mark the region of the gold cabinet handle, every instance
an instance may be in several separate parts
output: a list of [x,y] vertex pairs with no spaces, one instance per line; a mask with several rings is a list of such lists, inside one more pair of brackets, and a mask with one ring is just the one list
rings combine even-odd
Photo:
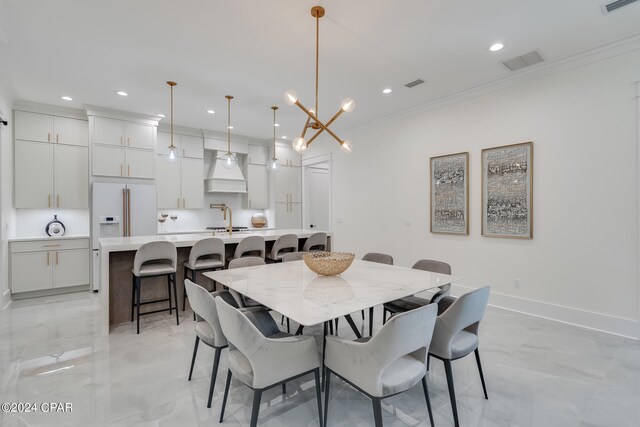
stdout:
[[123,145],[123,138],[121,135],[120,140],[120,145]]
[[60,207],[60,195],[57,195],[56,198],[56,203],[57,207]]
[[47,252],[47,266],[51,265],[50,264],[50,254],[51,253]]
[[49,194],[48,197],[48,206],[50,209],[51,205],[51,194]]
[[123,164],[121,164],[120,172],[120,176],[123,176]]
[[49,132],[48,135],[47,141],[50,142],[51,142],[51,132]]
[[56,250],[55,255],[55,264],[58,265],[59,263],[59,254]]
[[128,175],[130,178],[131,174],[131,168],[129,164],[128,166]]
[[249,199],[249,208],[251,208],[251,199]]
[[181,150],[183,151],[183,156],[186,156],[186,150],[185,149]]
[[60,142],[59,141],[59,135],[60,134],[56,133],[56,143]]
[[130,137],[127,137],[127,145],[130,145]]
[[180,198],[178,198],[177,201],[177,208],[180,208]]
[[186,206],[186,200],[184,197],[182,200],[182,207],[185,208]]

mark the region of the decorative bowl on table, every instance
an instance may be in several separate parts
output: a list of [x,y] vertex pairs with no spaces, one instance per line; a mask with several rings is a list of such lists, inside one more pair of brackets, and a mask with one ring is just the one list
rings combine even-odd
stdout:
[[333,252],[316,252],[304,254],[303,259],[308,268],[319,275],[324,276],[333,276],[341,274],[349,268],[355,258],[355,254],[351,253]]

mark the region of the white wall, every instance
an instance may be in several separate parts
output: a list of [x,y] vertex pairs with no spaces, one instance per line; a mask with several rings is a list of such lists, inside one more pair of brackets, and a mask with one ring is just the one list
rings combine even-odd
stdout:
[[8,280],[8,244],[7,239],[12,237],[14,225],[13,192],[13,117],[12,110],[13,98],[8,91],[3,88],[0,83],[0,110],[3,118],[9,122],[8,126],[0,127],[0,310],[4,308],[10,300]]
[[[454,274],[465,277],[460,286],[473,287],[492,284],[492,304],[624,335],[639,337],[638,234],[638,199],[635,82],[640,80],[640,49],[616,57],[557,72],[514,86],[434,109],[409,113],[339,133],[355,142],[355,151],[349,156],[342,154],[334,141],[326,138],[313,144],[305,158],[333,150],[333,209],[334,249],[354,251],[360,256],[369,251],[391,253],[399,265],[409,266],[418,258],[440,259],[451,263]],[[534,141],[534,239],[528,240],[487,238],[481,236],[480,183],[480,149],[526,141]],[[429,156],[470,151],[470,235],[465,237],[438,235],[429,233]],[[521,279],[521,289],[515,289],[515,278]]]

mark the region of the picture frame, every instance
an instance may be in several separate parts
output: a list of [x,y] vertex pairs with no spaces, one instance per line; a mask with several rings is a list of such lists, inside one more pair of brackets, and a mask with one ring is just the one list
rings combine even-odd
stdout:
[[430,232],[436,234],[469,235],[469,151],[445,155],[430,157]]
[[481,154],[482,172],[482,219],[482,235],[486,237],[533,239],[533,172],[534,160],[533,142],[520,143],[483,149]]

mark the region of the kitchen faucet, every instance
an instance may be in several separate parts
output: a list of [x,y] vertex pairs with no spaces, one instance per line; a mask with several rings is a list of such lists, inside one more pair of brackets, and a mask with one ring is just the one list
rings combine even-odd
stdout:
[[228,229],[229,235],[232,235],[232,211],[230,207],[229,207],[225,204],[210,204],[210,208],[215,209],[220,209],[223,213],[223,219],[226,220],[227,218],[227,210],[229,213],[229,224]]

